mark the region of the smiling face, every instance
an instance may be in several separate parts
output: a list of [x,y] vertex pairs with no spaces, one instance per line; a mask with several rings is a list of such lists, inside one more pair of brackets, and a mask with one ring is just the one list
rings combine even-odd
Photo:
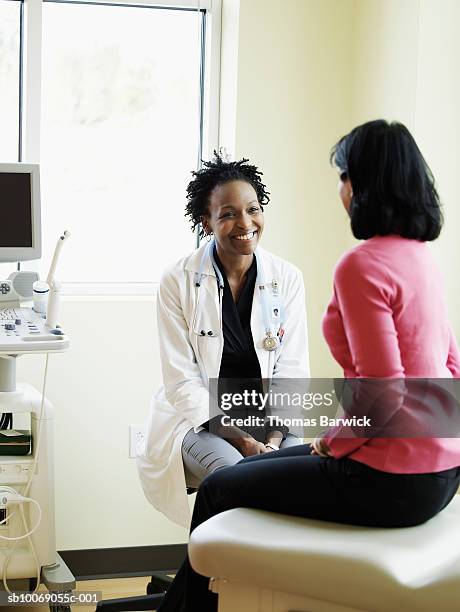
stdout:
[[255,190],[249,183],[239,180],[233,180],[215,188],[210,195],[208,211],[202,220],[203,227],[206,233],[213,233],[217,244],[218,252],[230,256],[251,255],[255,250],[262,234],[264,226],[264,216]]

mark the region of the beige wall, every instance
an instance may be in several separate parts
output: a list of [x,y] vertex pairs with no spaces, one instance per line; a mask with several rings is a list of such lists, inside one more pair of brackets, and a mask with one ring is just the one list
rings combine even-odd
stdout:
[[[233,4],[223,13],[237,20],[227,41],[238,56],[226,55],[227,66],[237,61],[238,71],[227,80],[225,112],[230,116],[221,137],[240,155],[247,155],[262,168],[273,199],[266,211],[265,247],[296,263],[304,272],[307,288],[313,375],[320,376],[338,372],[320,336],[320,319],[331,293],[332,268],[340,254],[352,243],[346,218],[338,202],[335,173],[327,164],[332,144],[356,123],[379,116],[403,120],[412,129],[437,177],[446,209],[447,227],[435,250],[445,270],[451,310],[456,329],[460,334],[459,243],[454,233],[460,222],[456,191],[459,134],[460,50],[456,35],[460,21],[460,4],[455,0],[238,0],[224,0]],[[148,505],[140,489],[133,460],[128,458],[128,424],[146,421],[150,396],[161,382],[153,299],[66,299],[61,316],[73,339],[70,353],[51,358],[48,395],[56,406],[56,497],[57,539],[60,550],[173,543],[186,541],[186,531],[175,526]],[[18,377],[40,386],[42,361],[30,357],[20,359]],[[118,333],[119,324],[126,321],[127,310],[146,323],[143,333],[133,337]]]
[[311,361],[313,376],[328,376],[339,372],[322,339],[320,327],[322,315],[330,297],[333,265],[347,244],[348,232],[345,213],[338,203],[336,174],[329,165],[329,149],[349,127],[351,110],[350,82],[352,75],[352,48],[349,43],[353,22],[353,2],[349,0],[287,0],[242,0],[240,4],[240,23],[237,106],[236,152],[253,160],[262,170],[271,194],[271,201],[266,210],[266,227],[263,246],[298,265],[304,274],[307,290]]
[[[50,356],[48,377],[47,396],[54,406],[56,502],[56,534],[58,550],[179,543],[186,541],[187,531],[176,526],[153,509],[144,498],[138,479],[134,460],[128,457],[129,424],[146,422],[151,394],[161,385],[154,298],[65,298],[62,308],[62,319],[71,338],[71,348],[66,354]],[[28,356],[18,359],[18,380],[26,380],[41,390],[44,356]],[[138,334],[126,333],[122,330],[134,315],[135,320],[143,322],[143,331]]]
[[415,111],[415,133],[422,151],[431,167],[436,178],[445,214],[445,226],[440,238],[434,245],[436,255],[444,272],[450,315],[458,340],[460,340],[460,241],[458,232],[460,227],[459,179],[460,167],[460,28],[460,2],[456,0],[420,0],[417,91]]
[[378,118],[396,119],[406,124],[411,131],[414,127],[417,73],[418,39],[419,22],[418,15],[419,0],[355,0],[355,23],[353,43],[352,109],[351,120],[353,126],[366,121]]
[[451,319],[458,338],[460,338],[460,243],[457,229],[460,224],[460,208],[458,202],[458,174],[460,166],[460,78],[460,41],[458,34],[460,27],[460,3],[456,0],[356,0],[356,9],[352,114],[354,124],[380,117],[404,121],[412,132],[435,176],[445,213],[446,223],[441,237],[431,246],[445,275],[447,297]]

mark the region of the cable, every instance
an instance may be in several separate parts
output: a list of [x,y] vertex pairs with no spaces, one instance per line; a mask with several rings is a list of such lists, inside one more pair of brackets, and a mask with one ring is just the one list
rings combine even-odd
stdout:
[[3,413],[0,420],[0,430],[8,429],[12,427],[12,414],[10,413]]
[[[18,502],[20,506],[20,510],[23,527],[27,533],[21,536],[13,537],[0,536],[3,539],[9,542],[13,542],[9,549],[4,561],[2,579],[5,590],[9,593],[11,593],[7,581],[7,569],[12,556],[16,548],[18,541],[27,538],[31,553],[35,563],[36,573],[37,577],[36,586],[33,592],[36,593],[40,585],[40,580],[41,570],[39,562],[31,536],[38,527],[41,521],[42,512],[39,503],[31,498],[23,498],[23,500]],[[25,501],[34,503],[38,509],[39,515],[37,522],[33,529],[27,532],[28,527],[24,511],[23,504]],[[14,513],[6,518],[11,518],[16,513]],[[6,489],[10,487],[2,487]],[[17,494],[13,489],[12,491]]]
[[[33,557],[35,562],[36,573],[37,577],[35,589],[34,589],[33,593],[37,592],[40,586],[41,569],[37,554],[31,536],[28,536],[28,543]],[[27,523],[24,511],[23,505],[21,503],[20,507],[21,517],[23,524],[25,530],[27,530]],[[16,541],[12,546],[13,551],[16,546]],[[4,584],[5,586],[6,576],[5,578]]]
[[43,420],[44,412],[45,400],[45,396],[47,377],[49,357],[49,354],[46,354],[46,358],[45,365],[43,382],[42,391],[42,395],[38,426],[37,437],[35,445],[35,455],[28,481],[26,484],[24,491],[24,496],[27,496],[33,479],[38,462],[39,453],[41,438]]
[[4,560],[2,581],[6,591],[11,593],[7,583],[7,570],[10,560],[18,542],[23,539],[27,538],[30,549],[36,565],[37,573],[37,582],[34,592],[36,592],[40,584],[41,570],[33,543],[31,536],[38,527],[40,523],[42,514],[40,505],[37,501],[26,497],[30,489],[38,462],[45,403],[45,396],[48,368],[49,354],[46,354],[46,358],[43,381],[41,404],[38,423],[38,427],[34,454],[35,455],[29,477],[23,492],[23,497],[36,505],[39,511],[39,519],[33,529],[27,532],[28,527],[22,504],[20,504],[21,518],[26,534],[18,538],[8,538],[2,535],[1,539],[8,541],[13,543]]
[[[15,490],[10,487],[3,486],[0,488],[16,496],[17,499],[12,502],[19,504],[22,524],[26,533],[20,536],[10,537],[0,535],[0,539],[7,541],[8,543],[12,542],[5,557],[3,568],[2,580],[6,591],[11,594],[7,581],[7,570],[11,559],[18,543],[18,542],[27,538],[31,553],[35,563],[37,580],[34,592],[38,590],[40,582],[41,569],[33,542],[31,536],[41,524],[42,512],[40,505],[36,500],[22,496]],[[38,518],[34,527],[28,531],[28,527],[23,506],[24,502],[32,503],[37,507],[38,513]],[[2,523],[12,518],[16,513],[12,513],[6,517]]]
[[[31,536],[36,530],[40,524],[42,515],[42,511],[39,503],[35,500],[33,498],[23,497],[23,500],[16,502],[21,505],[26,502],[32,503],[37,507],[38,511],[38,518],[36,524],[33,529],[24,534],[20,536],[11,537],[0,535],[0,539],[13,542],[22,540]],[[27,530],[27,525],[25,525]]]
[[[12,414],[10,413],[3,413],[0,420],[0,429],[5,429],[12,428]],[[17,356],[15,355],[1,355],[1,359],[10,360],[8,361],[16,360]]]

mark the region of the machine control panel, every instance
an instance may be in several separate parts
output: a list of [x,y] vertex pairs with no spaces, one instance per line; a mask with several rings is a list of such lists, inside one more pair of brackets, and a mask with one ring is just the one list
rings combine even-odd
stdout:
[[46,324],[46,320],[44,316],[30,308],[25,308],[17,307],[0,309],[0,353],[14,353],[37,352],[62,351],[68,349],[69,341],[65,333],[58,327],[50,329]]
[[2,280],[0,283],[0,309],[2,302],[9,302],[19,300],[21,296],[15,291],[12,280]]
[[0,285],[0,294],[5,295],[9,294],[11,290],[11,282],[9,281],[2,281]]

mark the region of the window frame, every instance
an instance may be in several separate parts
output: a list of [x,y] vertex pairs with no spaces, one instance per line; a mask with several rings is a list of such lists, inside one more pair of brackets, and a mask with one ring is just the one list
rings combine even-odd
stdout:
[[[197,170],[201,164],[201,157],[208,158],[219,145],[220,79],[221,28],[222,0],[135,0],[131,1],[127,0],[21,0],[22,6],[21,70],[22,80],[20,84],[19,161],[31,163],[40,163],[41,120],[42,44],[42,15],[44,2],[51,1],[72,4],[90,4],[116,6],[150,7],[175,10],[180,9],[202,11],[204,15],[201,33],[204,46],[204,56],[200,67],[201,107],[200,154],[197,150]],[[156,294],[158,282],[108,283],[93,282],[67,283],[63,282],[63,294],[74,296],[143,296]]]
[[[18,99],[18,106],[16,110],[17,114],[18,129],[17,138],[17,161],[22,161],[22,116],[23,102],[22,98],[23,92],[23,46],[24,34],[23,30],[24,20],[24,0],[5,0],[3,1],[14,3],[18,6],[19,10],[19,52],[17,70],[18,68],[18,80],[19,84]],[[9,160],[1,160],[7,162]]]

